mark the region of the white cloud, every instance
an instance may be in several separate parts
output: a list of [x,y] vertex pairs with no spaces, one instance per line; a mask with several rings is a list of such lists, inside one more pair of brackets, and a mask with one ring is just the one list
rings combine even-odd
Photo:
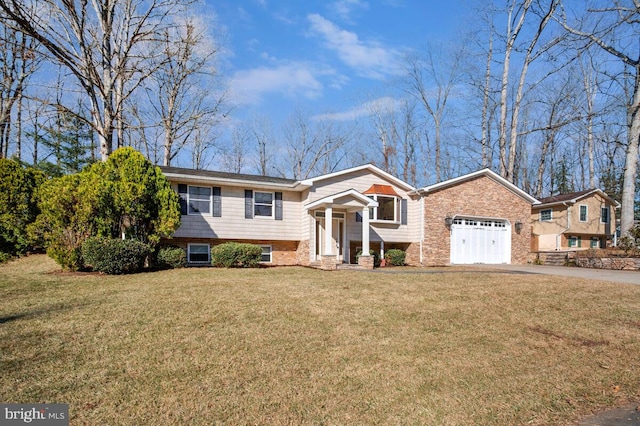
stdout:
[[262,67],[236,72],[231,81],[231,101],[240,104],[259,104],[266,95],[277,94],[292,97],[301,96],[308,99],[313,99],[322,95],[323,85],[317,77],[324,72],[311,64],[301,63],[290,63],[269,67]]
[[381,79],[390,74],[395,74],[399,73],[400,52],[394,49],[387,48],[374,41],[366,42],[359,40],[358,35],[352,32],[344,30],[318,14],[311,14],[307,17],[310,22],[312,32],[322,37],[327,48],[336,52],[341,61],[355,70],[361,76],[372,78]]
[[368,117],[374,111],[381,111],[385,113],[391,113],[397,110],[403,101],[387,96],[383,96],[364,103],[342,112],[321,114],[311,117],[315,120],[346,121],[351,121],[363,117]]
[[343,20],[347,22],[351,22],[351,14],[354,8],[368,9],[368,3],[364,1],[360,0],[338,0],[331,4],[332,10]]

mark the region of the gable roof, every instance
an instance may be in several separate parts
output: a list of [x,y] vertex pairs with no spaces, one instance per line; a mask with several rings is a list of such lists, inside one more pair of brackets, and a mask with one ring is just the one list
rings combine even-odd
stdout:
[[378,202],[366,196],[354,189],[350,189],[338,193],[329,195],[309,203],[304,206],[305,210],[313,209],[320,206],[327,204],[332,204],[336,203],[340,199],[346,199],[353,200],[360,206],[378,207]]
[[604,198],[608,202],[617,208],[620,208],[620,203],[610,197],[603,191],[597,188],[563,194],[561,194],[540,199],[541,204],[535,207],[544,207],[557,204],[574,204],[580,200],[591,196],[597,194]]
[[527,193],[488,168],[486,168],[481,170],[451,179],[416,190],[417,192],[423,195],[439,190],[460,184],[461,183],[478,178],[483,176],[489,178],[502,185],[510,191],[532,204],[538,204],[541,202]]
[[307,186],[312,186],[317,182],[343,175],[345,175],[360,171],[365,170],[382,177],[409,192],[417,190],[416,188],[396,177],[371,164],[367,164],[358,166],[347,169],[302,180],[300,183]]

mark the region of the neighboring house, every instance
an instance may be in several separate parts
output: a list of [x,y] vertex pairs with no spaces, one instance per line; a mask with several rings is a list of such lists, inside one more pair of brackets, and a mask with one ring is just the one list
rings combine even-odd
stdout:
[[532,251],[546,251],[569,250],[611,247],[615,230],[615,210],[620,207],[619,203],[611,198],[599,188],[588,190],[548,197],[540,200],[540,204],[535,205],[532,210],[531,220],[533,237],[532,242]]
[[485,169],[429,186],[416,191],[423,197],[424,211],[423,221],[424,225],[422,264],[431,265],[485,263],[527,263],[530,259],[530,244],[531,232],[526,225],[531,214],[532,205],[539,202],[531,196],[489,169]]
[[[366,253],[371,249],[383,256],[386,250],[397,248],[406,250],[406,263],[414,266],[475,263],[523,263],[529,260],[531,232],[523,227],[531,213],[531,206],[536,200],[493,172],[487,169],[434,185],[418,189],[372,165],[364,165],[300,181],[280,178],[166,167],[160,167],[182,199],[182,223],[170,242],[186,248],[189,263],[210,263],[210,247],[228,241],[250,242],[263,247],[263,262],[278,265],[317,265],[330,270],[342,263],[355,264],[358,251]],[[372,256],[360,256],[360,263],[372,268]]]

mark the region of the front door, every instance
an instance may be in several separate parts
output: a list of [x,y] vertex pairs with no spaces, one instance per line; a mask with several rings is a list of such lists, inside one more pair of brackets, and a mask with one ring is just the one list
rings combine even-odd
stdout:
[[[332,254],[337,255],[337,262],[343,262],[344,258],[344,250],[345,230],[344,219],[340,218],[333,218],[332,223],[332,237],[331,241],[332,247]],[[315,234],[316,259],[320,260],[321,255],[326,254],[325,245],[325,218],[321,218],[317,217],[315,224],[316,231]]]

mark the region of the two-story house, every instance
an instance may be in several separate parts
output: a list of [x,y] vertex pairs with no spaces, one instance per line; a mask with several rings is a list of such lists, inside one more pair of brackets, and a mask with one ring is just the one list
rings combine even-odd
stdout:
[[539,204],[533,205],[531,218],[532,232],[532,251],[549,251],[572,250],[594,248],[603,248],[611,246],[615,232],[615,211],[620,207],[619,203],[610,197],[600,189],[591,189],[582,191],[548,197],[541,199]]
[[366,253],[358,260],[370,268],[373,259],[366,255],[371,248],[383,257],[386,250],[397,248],[407,251],[406,262],[411,265],[432,265],[478,263],[523,263],[529,260],[531,234],[523,227],[530,215],[531,207],[537,200],[488,169],[483,170],[423,188],[416,188],[372,165],[368,164],[300,181],[281,178],[167,167],[161,169],[181,198],[182,223],[170,242],[186,248],[189,263],[210,263],[210,247],[228,241],[248,242],[260,245],[263,250],[263,262],[276,265],[318,265],[330,270],[343,263],[355,264],[357,252]]

